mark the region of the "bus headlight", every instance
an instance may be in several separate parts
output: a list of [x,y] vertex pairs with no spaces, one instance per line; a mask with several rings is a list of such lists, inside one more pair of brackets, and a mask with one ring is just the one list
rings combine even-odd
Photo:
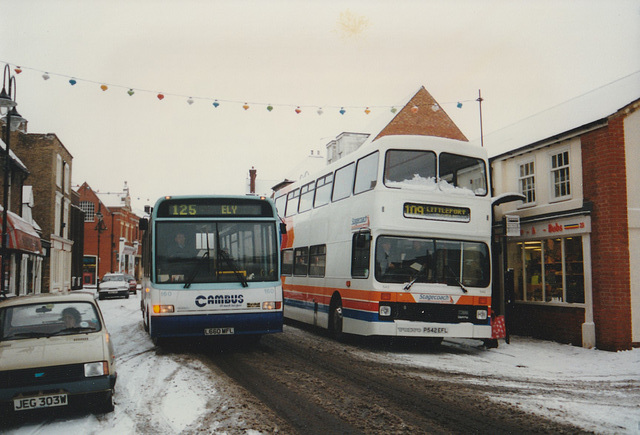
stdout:
[[173,313],[174,311],[174,306],[172,305],[153,305],[153,312],[157,314],[162,313]]
[[278,301],[267,301],[262,303],[262,309],[265,310],[280,310],[282,306],[282,302]]
[[379,315],[382,317],[387,317],[391,316],[391,307],[387,305],[380,305],[379,308]]
[[481,309],[476,311],[476,318],[479,320],[486,320],[487,318],[487,310],[483,309]]

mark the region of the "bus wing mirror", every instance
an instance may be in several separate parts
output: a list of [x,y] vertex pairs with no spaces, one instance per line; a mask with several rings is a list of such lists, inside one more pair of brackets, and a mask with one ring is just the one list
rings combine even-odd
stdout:
[[139,221],[139,229],[142,231],[147,231],[148,227],[148,222],[149,222],[147,218],[140,218]]
[[281,234],[286,234],[287,230],[286,225],[285,223],[280,223],[280,230]]

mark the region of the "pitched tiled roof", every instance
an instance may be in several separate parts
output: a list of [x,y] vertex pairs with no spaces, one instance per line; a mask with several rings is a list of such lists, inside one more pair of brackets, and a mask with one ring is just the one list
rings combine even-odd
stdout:
[[469,141],[437,102],[423,86],[416,93],[408,102],[376,136],[376,139],[382,136],[389,135],[418,135],[433,136],[454,139],[464,141]]

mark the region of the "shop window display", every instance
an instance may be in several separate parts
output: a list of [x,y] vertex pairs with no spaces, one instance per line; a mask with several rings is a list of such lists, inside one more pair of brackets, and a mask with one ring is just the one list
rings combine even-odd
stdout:
[[582,251],[582,237],[574,237],[546,239],[539,241],[532,241],[509,243],[507,247],[507,267],[514,270],[514,292],[515,300],[520,301],[559,303],[584,303],[584,265]]

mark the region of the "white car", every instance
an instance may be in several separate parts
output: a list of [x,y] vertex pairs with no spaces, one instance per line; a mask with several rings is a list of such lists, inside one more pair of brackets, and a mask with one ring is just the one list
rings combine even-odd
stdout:
[[93,294],[81,292],[67,293],[52,293],[14,297],[0,302],[0,404],[2,411],[18,413],[40,408],[75,406],[90,404],[99,412],[111,412],[113,408],[113,393],[117,377],[113,345],[101,312]]
[[119,273],[107,273],[99,283],[98,298],[101,300],[107,297],[116,296],[122,296],[129,299],[130,289],[129,281],[125,274]]

